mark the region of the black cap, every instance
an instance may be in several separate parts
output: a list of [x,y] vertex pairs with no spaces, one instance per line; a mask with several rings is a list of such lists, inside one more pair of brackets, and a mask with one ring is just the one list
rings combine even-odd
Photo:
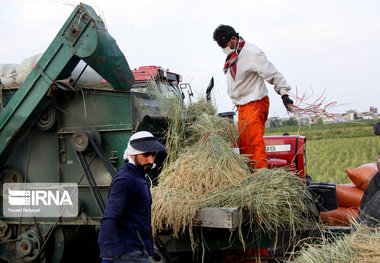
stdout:
[[130,145],[135,149],[142,152],[154,152],[165,151],[168,149],[160,143],[158,141],[156,137],[152,137],[148,136],[150,137],[144,137],[131,140],[130,141]]

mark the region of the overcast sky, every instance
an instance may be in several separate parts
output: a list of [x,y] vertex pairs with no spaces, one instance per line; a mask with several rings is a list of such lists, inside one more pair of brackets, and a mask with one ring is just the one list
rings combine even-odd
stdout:
[[[205,91],[211,76],[215,77],[214,99],[219,111],[231,111],[233,106],[227,94],[225,77],[222,71],[225,56],[212,39],[213,30],[220,24],[232,25],[246,40],[262,48],[269,59],[284,76],[293,89],[293,92],[312,94],[311,101],[322,95],[329,101],[335,101],[345,105],[332,109],[333,112],[343,112],[349,109],[368,111],[370,106],[380,107],[379,77],[380,73],[380,0],[320,0],[316,1],[300,0],[237,0],[233,1],[211,0],[89,0],[84,3],[91,5],[103,18],[110,33],[116,40],[131,68],[147,65],[157,65],[183,75],[183,80],[191,84],[194,90]],[[79,2],[68,0],[0,0],[0,63],[20,63],[24,58],[44,52],[75,7]],[[287,117],[287,115],[279,95],[275,93],[272,86],[267,84],[271,103],[269,116]]]

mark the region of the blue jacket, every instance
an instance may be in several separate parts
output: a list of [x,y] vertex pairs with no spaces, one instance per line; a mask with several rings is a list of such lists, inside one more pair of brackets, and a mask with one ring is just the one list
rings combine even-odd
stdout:
[[113,258],[134,250],[147,250],[149,255],[153,255],[153,245],[151,223],[151,207],[152,199],[147,179],[141,169],[130,163],[126,163],[126,167],[122,168],[115,176],[111,185],[109,194],[105,210],[101,220],[100,230],[98,240],[101,258],[108,257]]

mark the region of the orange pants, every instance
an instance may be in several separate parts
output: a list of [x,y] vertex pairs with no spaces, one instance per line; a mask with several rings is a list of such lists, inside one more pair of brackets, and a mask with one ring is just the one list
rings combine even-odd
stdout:
[[243,154],[248,155],[252,163],[252,167],[257,168],[255,169],[267,167],[267,159],[264,140],[263,137],[265,129],[265,123],[267,119],[268,115],[269,107],[269,97],[267,96],[260,100],[250,102],[247,104],[238,106],[238,125],[240,134],[239,138],[240,148],[240,153]]

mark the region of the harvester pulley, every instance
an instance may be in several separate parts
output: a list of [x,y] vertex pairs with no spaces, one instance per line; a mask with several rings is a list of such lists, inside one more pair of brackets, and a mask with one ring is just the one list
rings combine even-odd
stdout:
[[53,127],[53,126],[55,122],[55,110],[54,108],[50,106],[41,114],[40,118],[36,123],[37,128],[42,131],[46,131]]
[[38,256],[40,252],[41,248],[41,238],[36,232],[29,230],[20,234],[18,238],[19,240],[16,244],[17,255],[25,261],[31,261],[35,260]]
[[71,138],[71,144],[73,148],[76,152],[82,152],[86,150],[88,146],[89,142],[88,134],[84,131],[78,131],[74,133]]
[[95,138],[96,138],[90,130],[81,130],[73,134],[71,138],[71,144],[73,149],[76,153],[79,162],[84,173],[86,177],[92,194],[94,198],[98,208],[101,214],[103,214],[105,208],[105,204],[103,199],[101,195],[94,177],[91,171],[90,164],[86,158],[84,153],[90,144],[95,152],[101,160],[113,179],[116,173],[109,159],[105,155],[98,142]]

